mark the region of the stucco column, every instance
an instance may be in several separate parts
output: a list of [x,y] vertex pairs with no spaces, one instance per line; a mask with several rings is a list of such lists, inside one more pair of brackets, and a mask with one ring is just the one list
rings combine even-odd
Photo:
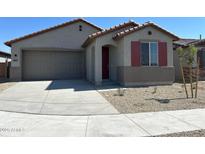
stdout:
[[7,72],[8,68],[7,70],[8,66],[8,57],[4,57],[6,58],[5,63],[5,78],[7,78]]
[[95,85],[101,85],[102,83],[102,48],[96,41],[95,59],[95,72],[94,76],[95,80]]
[[12,58],[10,70],[10,79],[13,81],[21,81],[22,79],[21,66],[22,56],[22,52],[20,48],[18,47],[12,46],[11,53],[11,58]]

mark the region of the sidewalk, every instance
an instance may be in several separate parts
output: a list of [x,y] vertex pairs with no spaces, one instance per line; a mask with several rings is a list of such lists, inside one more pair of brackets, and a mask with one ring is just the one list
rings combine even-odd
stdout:
[[46,115],[24,114],[8,112],[0,112],[0,136],[53,136],[53,137],[58,136],[86,136],[90,137],[113,136],[119,137],[122,136],[126,137],[133,136],[149,136],[172,133],[186,131],[190,131],[194,130],[205,129],[205,109],[195,109],[191,110],[166,111],[162,112],[152,112],[131,114],[109,115],[78,116],[50,116]]

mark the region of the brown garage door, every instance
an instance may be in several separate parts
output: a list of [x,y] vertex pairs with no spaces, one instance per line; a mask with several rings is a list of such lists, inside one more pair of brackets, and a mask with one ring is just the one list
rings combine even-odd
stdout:
[[84,52],[80,51],[23,51],[23,68],[22,72],[23,80],[47,80],[68,79],[79,79],[84,78],[85,72],[85,67],[84,62],[85,64]]

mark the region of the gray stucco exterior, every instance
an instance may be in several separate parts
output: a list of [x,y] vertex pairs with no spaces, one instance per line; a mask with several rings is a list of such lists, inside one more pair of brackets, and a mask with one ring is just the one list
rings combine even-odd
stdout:
[[118,67],[118,80],[121,85],[128,86],[135,86],[150,85],[154,85],[169,84],[173,83],[175,75],[174,67],[139,67],[121,66],[123,67]]
[[[109,64],[110,70],[110,75],[109,79],[113,81],[117,82],[123,85],[135,85],[150,84],[154,84],[154,83],[158,84],[173,83],[175,79],[175,71],[173,63],[173,38],[167,35],[152,27],[148,27],[141,30],[126,36],[119,40],[113,41],[112,37],[117,33],[113,32],[103,36],[96,39],[90,44],[87,46],[86,50],[87,56],[87,60],[90,62],[92,61],[96,71],[87,71],[87,79],[92,82],[98,85],[102,83],[102,46],[108,46],[110,50],[110,66]],[[162,41],[167,43],[167,67],[154,66],[156,67],[135,67],[131,66],[131,42],[134,41]],[[91,50],[93,47],[95,50],[95,60],[91,59]],[[147,31],[152,31],[153,35],[148,35]],[[90,63],[86,65],[89,68],[93,67]],[[145,80],[143,80],[140,74],[143,74]]]
[[[104,35],[97,37],[89,43],[86,47],[82,47],[83,43],[85,42],[89,35],[98,32],[99,30],[83,22],[77,22],[70,25],[63,27],[32,37],[12,43],[11,48],[12,57],[11,70],[11,79],[14,80],[21,81],[23,78],[25,68],[29,70],[23,62],[23,58],[27,57],[22,54],[28,51],[32,51],[34,54],[36,50],[41,57],[41,52],[50,51],[58,53],[66,52],[68,53],[79,52],[83,53],[84,59],[83,65],[85,65],[82,71],[87,80],[97,85],[101,85],[103,80],[102,77],[102,47],[109,47],[109,80],[120,83],[120,84],[129,86],[134,85],[139,85],[168,84],[174,82],[175,72],[173,61],[173,37],[151,26],[148,26],[130,34],[123,37],[117,40],[112,38],[119,32],[132,28],[137,25],[129,25],[120,29],[110,31]],[[131,64],[131,41],[161,41],[167,43],[167,66],[162,67],[158,66],[142,67],[144,66],[133,67]],[[79,25],[83,26],[82,27],[82,31],[79,31]],[[148,31],[152,31],[152,35],[148,35]],[[49,63],[49,58],[44,60],[44,61]],[[28,55],[26,56],[31,58],[33,57]],[[27,74],[32,74],[31,72],[27,72]],[[56,60],[61,63],[60,59]]]
[[[99,31],[97,30],[91,26],[83,22],[78,22],[73,24],[51,31],[20,41],[12,44],[11,49],[11,55],[12,59],[11,68],[10,73],[11,71],[11,80],[15,80],[20,81],[22,80],[22,51],[25,50],[41,50],[42,52],[45,50],[50,50],[63,51],[79,51],[83,50],[85,52],[83,48],[81,46],[88,36],[89,35],[93,33]],[[82,31],[79,31],[79,25],[82,25]]]

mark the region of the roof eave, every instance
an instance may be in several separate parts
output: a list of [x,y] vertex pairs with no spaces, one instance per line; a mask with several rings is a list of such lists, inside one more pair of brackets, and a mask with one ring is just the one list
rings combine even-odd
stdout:
[[83,47],[83,48],[87,47],[87,45],[94,39],[90,40],[88,37],[84,43],[83,43],[81,47]]
[[125,24],[127,25],[123,25],[123,26],[116,29],[111,29],[111,28],[107,30],[106,28],[105,33],[102,33],[102,34],[91,37],[88,37],[84,43],[83,43],[82,47],[84,47],[84,48],[91,42],[96,38],[102,36],[106,35],[107,34],[117,30],[124,27],[131,25],[136,26],[140,24],[137,23],[132,21],[128,23]]
[[148,23],[150,24],[144,25],[143,26],[130,31],[126,33],[121,35],[117,35],[113,37],[114,40],[118,40],[134,32],[136,32],[142,29],[147,27],[152,26],[161,31],[162,31],[167,34],[173,38],[173,41],[176,41],[180,39],[179,37],[173,34],[158,26],[152,23]]
[[53,26],[49,28],[48,28],[35,32],[32,33],[18,38],[5,42],[3,43],[6,45],[10,47],[11,47],[12,44],[20,41],[23,40],[39,35],[53,30],[67,26],[74,23],[82,21],[83,22],[95,28],[100,31],[103,29],[99,27],[81,18],[77,18],[79,19],[76,19],[69,21],[65,23],[60,24],[55,26]]
[[11,44],[9,42],[5,42],[4,44],[10,47],[11,47]]
[[7,52],[0,51],[0,58],[1,56],[2,58],[1,54],[2,55],[5,57],[11,58],[11,54],[9,53],[5,53]]

